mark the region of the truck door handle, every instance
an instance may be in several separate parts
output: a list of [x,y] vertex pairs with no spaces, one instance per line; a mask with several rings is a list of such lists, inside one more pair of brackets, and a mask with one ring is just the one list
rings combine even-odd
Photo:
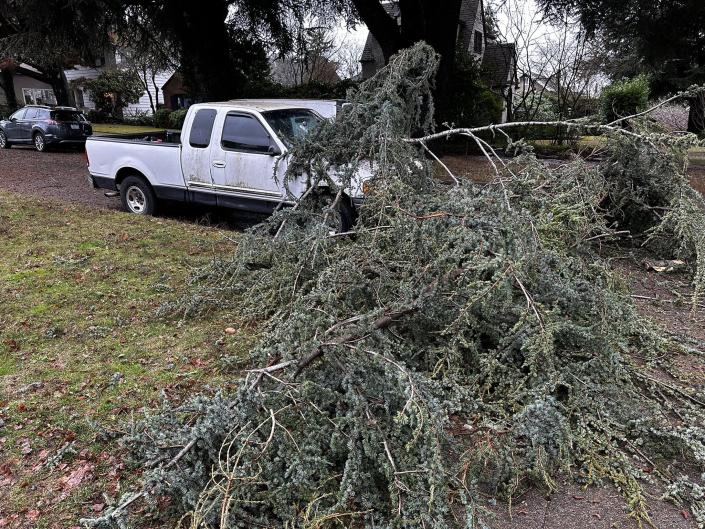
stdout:
[[212,166],[218,168],[222,168],[226,167],[226,162],[224,161],[213,161],[212,164]]

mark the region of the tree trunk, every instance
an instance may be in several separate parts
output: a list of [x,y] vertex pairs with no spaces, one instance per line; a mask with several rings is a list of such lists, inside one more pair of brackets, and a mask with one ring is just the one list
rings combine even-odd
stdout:
[[57,101],[57,105],[64,106],[73,106],[75,103],[72,92],[69,87],[63,68],[57,68],[49,70],[44,68],[44,74],[48,83],[50,84],[54,92]]
[[170,18],[169,22],[181,47],[181,64],[187,84],[197,98],[212,101],[226,100],[240,95],[244,84],[244,79],[235,65],[230,52],[230,39],[225,22],[228,15],[228,4],[219,0],[202,0],[196,3],[189,0],[176,0],[170,3],[168,14]]
[[426,7],[425,12],[426,23],[425,40],[441,56],[438,72],[436,78],[436,86],[434,96],[436,107],[437,123],[453,119],[453,116],[447,116],[446,111],[452,95],[449,90],[455,71],[455,63],[460,12],[462,0],[446,0],[440,3],[434,0],[425,0]]
[[15,94],[14,87],[13,77],[11,71],[7,69],[3,69],[0,73],[0,87],[5,94],[7,102],[7,106],[13,109],[17,107],[17,102]]
[[688,132],[699,134],[705,133],[705,94],[701,93],[689,100],[690,104],[690,109],[688,123]]

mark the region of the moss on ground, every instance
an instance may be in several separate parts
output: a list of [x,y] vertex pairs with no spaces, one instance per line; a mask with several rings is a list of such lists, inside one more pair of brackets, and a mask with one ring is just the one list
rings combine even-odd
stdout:
[[[32,522],[38,527],[70,527],[82,513],[104,502],[99,494],[120,476],[109,471],[116,464],[115,445],[102,434],[125,427],[131,417],[157,405],[162,390],[175,401],[208,385],[227,387],[228,374],[223,371],[221,359],[242,357],[252,341],[252,329],[217,312],[186,320],[157,316],[158,307],[181,296],[191,270],[234,246],[219,230],[158,218],[141,218],[116,212],[67,206],[0,192],[0,424],[0,515],[13,527]],[[47,462],[71,441],[75,449],[53,468]],[[93,468],[80,480],[67,481],[82,465]],[[226,335],[225,327],[243,330]]]

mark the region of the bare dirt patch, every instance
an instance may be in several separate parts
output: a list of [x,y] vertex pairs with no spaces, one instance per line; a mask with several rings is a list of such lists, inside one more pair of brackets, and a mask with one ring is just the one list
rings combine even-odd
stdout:
[[74,149],[53,150],[40,153],[29,147],[14,146],[10,149],[0,151],[0,189],[7,191],[43,198],[50,198],[77,205],[81,204],[108,209],[119,209],[119,203],[116,199],[106,198],[101,191],[91,188],[86,179],[87,172],[85,154],[81,151]]

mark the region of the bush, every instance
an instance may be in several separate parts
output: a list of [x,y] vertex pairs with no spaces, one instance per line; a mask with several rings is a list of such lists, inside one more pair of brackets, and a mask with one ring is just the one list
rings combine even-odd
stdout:
[[686,131],[688,127],[689,109],[687,105],[676,103],[669,103],[653,111],[649,116],[653,119],[667,132]]
[[180,109],[170,113],[169,118],[169,122],[170,128],[177,129],[182,129],[187,112],[187,109]]
[[111,117],[104,113],[94,109],[92,109],[85,112],[86,117],[91,123],[95,123],[97,124],[114,122],[116,120],[109,118]]
[[618,81],[605,88],[602,93],[600,99],[600,105],[602,118],[607,122],[612,122],[621,118],[635,114],[646,109],[648,102],[650,92],[648,76],[641,75],[631,79]]
[[95,103],[97,110],[115,119],[122,119],[124,108],[130,104],[137,103],[144,93],[144,86],[137,75],[133,72],[128,70],[113,69],[103,71],[96,79],[79,78],[71,83],[75,86],[81,86],[89,92],[91,98]]
[[165,129],[171,126],[170,118],[173,110],[166,108],[159,108],[156,112],[154,116],[154,123],[156,127]]
[[125,124],[137,126],[155,126],[155,119],[151,112],[145,111],[135,110],[125,114],[123,120]]

